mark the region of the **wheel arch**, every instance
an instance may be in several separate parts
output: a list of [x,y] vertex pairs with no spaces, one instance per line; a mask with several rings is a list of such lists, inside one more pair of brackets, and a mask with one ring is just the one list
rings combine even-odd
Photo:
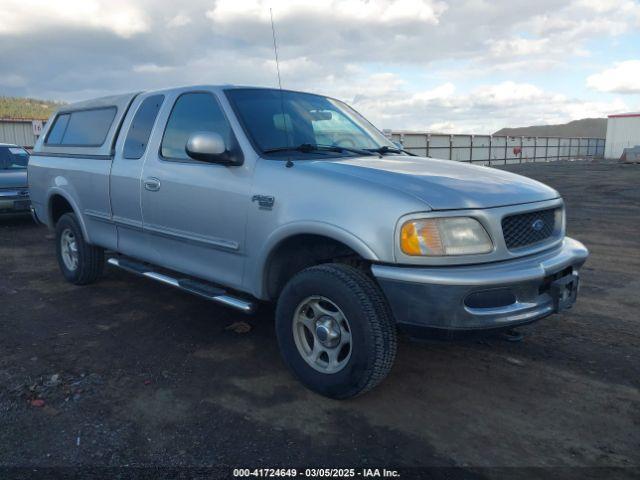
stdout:
[[378,260],[378,255],[360,239],[351,233],[333,225],[313,223],[305,223],[286,226],[273,233],[264,247],[258,263],[259,281],[257,297],[266,300],[271,300],[275,299],[288,279],[294,274],[307,267],[332,261],[339,257],[345,260],[367,263]]
[[84,220],[76,203],[70,195],[62,189],[55,188],[50,190],[47,200],[47,225],[51,228],[55,228],[55,225],[61,216],[67,213],[74,213],[80,225],[85,240],[90,241]]

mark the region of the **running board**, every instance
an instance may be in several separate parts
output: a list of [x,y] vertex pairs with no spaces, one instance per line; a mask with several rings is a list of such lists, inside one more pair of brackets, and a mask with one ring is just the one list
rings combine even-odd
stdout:
[[238,298],[227,294],[225,290],[207,283],[189,279],[178,279],[152,270],[150,266],[142,263],[133,261],[128,259],[111,257],[107,261],[107,263],[132,273],[155,280],[161,283],[166,284],[217,303],[234,308],[248,314],[254,312],[255,308],[255,303]]

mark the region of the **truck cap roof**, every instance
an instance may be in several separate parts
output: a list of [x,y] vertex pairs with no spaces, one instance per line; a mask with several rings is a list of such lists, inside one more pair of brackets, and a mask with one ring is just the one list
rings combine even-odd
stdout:
[[[116,134],[128,109],[132,102],[141,92],[132,92],[125,94],[107,96],[60,106],[49,119],[34,148],[35,153],[59,155],[111,156],[113,150]],[[47,139],[59,116],[64,114],[102,108],[115,108],[115,114],[102,145],[85,145],[51,144],[47,143]]]

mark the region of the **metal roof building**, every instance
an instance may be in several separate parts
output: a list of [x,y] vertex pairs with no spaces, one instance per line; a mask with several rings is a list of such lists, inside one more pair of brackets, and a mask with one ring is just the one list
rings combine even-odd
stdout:
[[640,112],[636,113],[613,114],[608,116],[607,127],[605,150],[605,158],[610,159],[619,159],[623,153],[624,149],[636,146],[640,146]]
[[46,121],[42,120],[22,119],[8,119],[0,118],[0,143],[6,143],[19,145],[28,148],[32,148],[41,132]]

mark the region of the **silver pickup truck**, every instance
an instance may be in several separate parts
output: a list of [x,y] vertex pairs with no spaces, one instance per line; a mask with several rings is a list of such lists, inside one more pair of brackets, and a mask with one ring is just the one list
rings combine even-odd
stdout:
[[276,334],[285,363],[308,388],[332,398],[345,398],[361,394],[378,384],[391,369],[396,352],[398,328],[416,336],[427,329],[456,330],[501,329],[529,323],[572,306],[578,290],[578,270],[589,254],[581,243],[565,236],[565,210],[559,193],[536,181],[496,169],[414,156],[395,145],[348,105],[332,98],[300,92],[228,86],[196,86],[100,98],[63,107],[51,117],[32,154],[28,170],[34,216],[55,231],[58,263],[66,280],[81,285],[97,281],[106,263],[249,313],[261,302],[276,302]]

